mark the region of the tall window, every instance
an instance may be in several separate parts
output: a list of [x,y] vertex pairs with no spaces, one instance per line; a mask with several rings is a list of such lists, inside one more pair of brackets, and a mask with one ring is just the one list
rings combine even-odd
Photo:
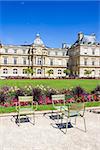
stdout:
[[42,65],[42,61],[41,58],[38,58],[38,65]]
[[49,50],[48,55],[50,55],[50,51]]
[[95,76],[95,70],[92,70],[92,76]]
[[50,59],[50,65],[53,65],[53,59]]
[[69,63],[67,61],[66,66],[69,67]]
[[26,69],[23,69],[23,74],[27,74]]
[[25,48],[23,51],[23,54],[27,53],[26,52]]
[[84,49],[84,54],[87,54],[88,50],[89,49]]
[[59,68],[58,73],[58,74],[62,74],[62,72]]
[[23,58],[23,65],[26,65],[26,58]]
[[95,53],[95,49],[92,49],[92,55],[96,54]]
[[8,71],[5,67],[3,70],[3,74],[7,74],[8,72]]
[[65,52],[63,52],[62,55],[65,56]]
[[58,61],[58,65],[62,65],[62,62],[60,58]]
[[84,64],[86,67],[87,63],[87,59],[84,59]]
[[95,61],[93,59],[92,61],[92,65],[95,65]]
[[18,72],[18,70],[17,69],[13,69],[13,74],[17,74]]
[[17,58],[14,57],[14,64],[17,64]]
[[55,52],[55,55],[58,55],[58,52]]
[[7,57],[4,57],[4,64],[7,64]]
[[42,74],[42,70],[40,69],[38,69],[37,72],[37,74]]
[[51,74],[54,74],[54,72],[51,68]]

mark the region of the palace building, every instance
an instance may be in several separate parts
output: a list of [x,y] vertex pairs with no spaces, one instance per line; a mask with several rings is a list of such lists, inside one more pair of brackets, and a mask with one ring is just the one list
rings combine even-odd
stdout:
[[73,44],[69,50],[69,65],[70,65],[69,67],[71,71],[71,73],[75,75],[75,76],[82,77],[86,77],[85,72],[86,70],[90,70],[91,71],[91,75],[90,73],[89,77],[98,77],[96,78],[100,77],[100,42],[99,44],[96,40],[95,34],[89,35],[85,35],[82,33],[78,33],[78,38],[74,44]]
[[63,71],[67,68],[70,69],[70,74],[74,76],[81,77],[85,77],[85,70],[91,70],[91,77],[100,77],[100,44],[98,43],[97,43],[95,35],[85,35],[82,33],[78,33],[78,38],[74,44],[69,48],[64,44],[66,43],[62,44],[62,48],[50,48],[45,45],[42,40],[39,34],[37,34],[35,39],[33,43],[30,45],[17,45],[19,46],[13,45],[6,45],[0,44],[0,77],[27,77],[27,73],[26,72],[27,68],[31,68],[34,72],[32,76],[35,78],[44,78],[49,77],[48,71],[51,70],[52,74],[50,76],[51,78],[55,78],[62,77],[66,76]]
[[63,70],[67,67],[69,58],[68,53],[68,49],[64,43],[62,48],[50,48],[46,47],[41,39],[39,34],[37,34],[33,44],[29,45],[21,45],[17,46],[11,45],[1,45],[0,52],[0,75],[1,77],[16,76],[27,77],[26,69],[29,67],[33,69],[34,71],[33,77],[42,77],[42,78],[50,76],[47,74],[48,70],[52,70],[52,74],[50,75],[51,79],[53,76],[54,78],[59,77],[65,76],[65,73],[64,75]]

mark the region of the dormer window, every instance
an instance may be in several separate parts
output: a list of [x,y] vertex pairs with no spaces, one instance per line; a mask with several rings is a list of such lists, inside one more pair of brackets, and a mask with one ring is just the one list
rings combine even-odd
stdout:
[[5,49],[5,53],[8,53],[8,49]]
[[17,53],[17,51],[18,50],[14,49],[14,53]]
[[95,51],[96,50],[92,49],[92,55],[95,55]]

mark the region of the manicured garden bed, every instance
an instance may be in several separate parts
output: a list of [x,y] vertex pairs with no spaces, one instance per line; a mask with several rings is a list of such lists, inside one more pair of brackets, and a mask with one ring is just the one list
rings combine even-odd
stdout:
[[[65,100],[66,106],[68,103],[77,102],[84,102],[86,103],[86,107],[90,107],[99,106],[100,104],[100,87],[99,85],[95,87],[95,89],[89,92],[82,88],[83,87],[78,86],[73,88],[61,89],[62,90],[48,87],[50,86],[36,85],[38,86],[34,86],[36,87],[30,85],[28,86],[19,87],[15,86],[4,86],[0,88],[0,111],[1,113],[10,112],[15,112],[15,106],[18,105],[18,97],[21,96],[32,96],[33,98],[33,105],[35,100],[36,103],[37,101],[39,105],[38,110],[52,110],[52,95],[63,94],[65,95]],[[27,102],[23,103],[22,101],[21,106],[21,107],[25,106],[26,108],[28,105],[28,103]],[[56,103],[58,103],[57,100]]]

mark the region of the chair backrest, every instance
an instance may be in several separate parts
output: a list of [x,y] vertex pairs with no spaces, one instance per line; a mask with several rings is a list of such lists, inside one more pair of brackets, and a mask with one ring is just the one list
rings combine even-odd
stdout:
[[54,107],[56,105],[54,104],[65,105],[65,95],[63,94],[59,95],[52,95],[52,103]]
[[19,106],[20,108],[22,102],[23,104],[23,102],[26,103],[24,102],[29,103],[31,104],[29,105],[33,107],[33,96],[18,96]]
[[71,103],[69,106],[69,111],[71,111],[82,112],[82,115],[84,115],[85,109],[85,103]]
[[19,103],[20,102],[32,102],[33,100],[33,96],[18,96]]

